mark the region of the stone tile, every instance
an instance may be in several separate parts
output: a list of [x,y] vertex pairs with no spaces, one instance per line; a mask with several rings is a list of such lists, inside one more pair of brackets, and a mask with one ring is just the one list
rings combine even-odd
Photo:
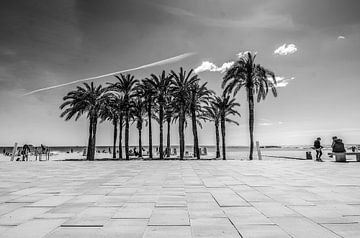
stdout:
[[189,220],[189,215],[187,209],[188,208],[155,208],[150,218],[149,225],[155,225],[162,226],[160,225],[166,226],[164,225],[173,226],[183,226],[190,225]]
[[0,206],[0,216],[3,215],[23,206],[27,205],[27,203],[1,203]]
[[155,203],[127,203],[115,213],[112,218],[116,219],[133,219],[150,218],[155,206]]
[[178,207],[185,207],[186,205],[185,195],[161,195],[158,200],[156,204],[157,207],[163,206]]
[[73,196],[52,196],[47,198],[46,198],[34,203],[33,203],[27,206],[40,207],[51,207],[58,206],[73,198]]
[[189,226],[148,226],[144,234],[143,238],[188,238],[192,238],[191,230]]
[[0,225],[18,225],[37,216],[46,212],[51,209],[47,208],[29,207],[23,207],[15,210],[0,217]]
[[108,237],[114,237],[138,238],[142,238],[148,223],[148,219],[112,219],[112,220],[104,225],[103,230],[107,238]]
[[213,202],[214,203],[203,203],[199,202],[197,203],[188,203],[188,207],[190,218],[208,218],[225,217],[225,215],[221,208],[219,207],[217,203]]
[[193,237],[194,238],[202,237],[213,238],[232,238],[241,237],[237,230],[235,228],[230,222],[227,218],[194,218],[196,219],[191,219],[191,226]]
[[290,236],[278,226],[276,225],[237,225],[236,227],[237,229],[241,234],[243,238],[289,238],[292,236]]
[[78,238],[82,237],[91,238],[103,238],[107,237],[106,234],[103,229],[95,227],[59,227],[51,233],[46,236],[46,238],[65,238],[63,237],[70,238]]
[[230,189],[226,188],[212,188],[210,189],[209,189],[212,195],[220,206],[222,207],[231,206],[250,206],[248,202],[247,202],[243,199],[240,196]]
[[77,196],[68,202],[72,203],[96,203],[96,202],[104,197],[104,195],[79,195],[81,196]]
[[360,237],[360,224],[358,223],[354,223],[352,224],[324,224],[324,226],[340,236],[347,238],[356,238]]
[[43,189],[42,188],[38,188],[35,187],[31,188],[27,188],[19,190],[10,194],[15,195],[21,195],[23,196],[32,194],[37,193],[43,191]]
[[109,221],[114,214],[115,214],[118,209],[119,208],[109,207],[89,207],[75,217],[67,221],[62,225],[67,226],[102,226]]
[[319,206],[294,206],[290,208],[292,209],[304,216],[308,218],[317,223],[351,223],[352,221],[346,217],[345,217],[339,212],[335,209],[326,209],[329,207],[325,206],[317,205]]
[[90,204],[83,203],[79,204],[69,203],[64,203],[60,205],[51,209],[49,212],[51,213],[68,214],[78,214],[83,211],[87,208],[88,208]]
[[292,216],[300,216],[299,214],[280,203],[274,202],[252,202],[251,204],[258,210],[263,213],[266,217],[273,217]]
[[187,192],[186,195],[186,201],[191,203],[194,202],[198,202],[196,203],[203,202],[215,202],[215,201],[212,195],[208,192],[200,192],[202,193],[196,192]]
[[225,207],[221,209],[226,213],[226,215],[236,227],[245,225],[250,224],[250,225],[259,224],[264,225],[275,224],[265,216],[263,214],[253,207]]
[[25,237],[30,238],[39,238],[43,237],[61,225],[65,220],[66,219],[34,219],[19,225],[2,233],[1,236],[3,238],[21,238]]
[[107,207],[111,206],[116,207],[120,207],[126,202],[130,199],[130,196],[104,196],[96,202],[95,206],[103,206]]
[[331,231],[318,224],[313,222],[310,220],[303,217],[274,217],[270,219],[274,222],[282,229],[290,235],[297,238],[309,238],[309,234],[313,234],[313,237],[320,238],[337,238],[341,237],[337,235]]

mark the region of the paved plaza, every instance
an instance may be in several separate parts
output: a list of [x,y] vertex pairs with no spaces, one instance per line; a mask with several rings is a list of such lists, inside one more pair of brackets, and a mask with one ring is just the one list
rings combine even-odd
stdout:
[[284,160],[274,161],[98,161],[4,162],[0,162],[0,237],[54,238],[63,237],[76,237],[173,238],[272,237],[277,238],[288,237],[305,238],[360,237],[360,163],[338,163],[330,162],[318,163],[311,161]]

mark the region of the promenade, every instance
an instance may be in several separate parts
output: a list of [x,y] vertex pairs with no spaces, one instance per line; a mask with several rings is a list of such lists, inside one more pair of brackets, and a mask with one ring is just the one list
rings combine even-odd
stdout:
[[96,161],[4,162],[0,162],[0,237],[54,238],[67,237],[182,238],[197,238],[204,237],[215,238],[256,237],[279,238],[286,237],[307,238],[360,237],[360,163],[337,163],[331,162],[317,163],[312,161],[288,160],[267,161]]

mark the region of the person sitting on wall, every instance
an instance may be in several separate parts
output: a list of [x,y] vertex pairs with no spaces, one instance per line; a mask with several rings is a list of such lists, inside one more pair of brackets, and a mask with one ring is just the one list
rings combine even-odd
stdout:
[[346,152],[344,144],[342,141],[342,139],[336,139],[334,142],[332,149],[332,152],[337,153],[344,153]]

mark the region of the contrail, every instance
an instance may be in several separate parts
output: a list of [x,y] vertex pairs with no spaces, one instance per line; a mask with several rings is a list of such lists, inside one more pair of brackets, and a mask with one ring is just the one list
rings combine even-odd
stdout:
[[25,96],[40,92],[57,88],[82,82],[101,78],[127,72],[132,71],[138,70],[150,67],[158,66],[160,65],[167,64],[179,61],[186,58],[196,54],[195,52],[191,52],[189,53],[185,53],[177,56],[147,64],[133,68],[119,71],[106,74],[98,76],[91,77],[83,79],[81,79],[66,83],[52,86],[39,89],[31,91],[23,95],[24,96]]

